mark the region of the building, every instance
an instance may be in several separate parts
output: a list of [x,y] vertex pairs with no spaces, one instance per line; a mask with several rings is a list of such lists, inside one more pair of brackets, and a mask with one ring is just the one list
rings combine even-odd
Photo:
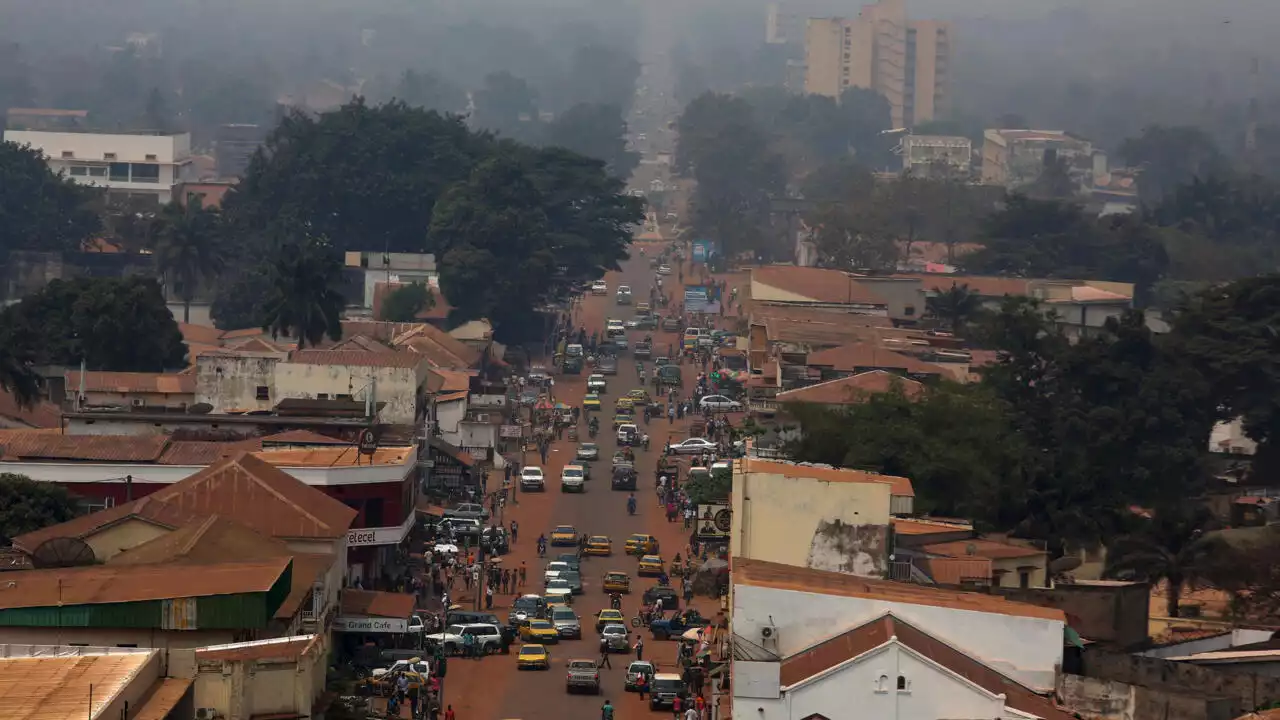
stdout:
[[857,342],[808,354],[805,361],[806,366],[817,373],[824,381],[881,370],[919,380],[934,379],[943,376],[945,372],[940,366],[921,361],[911,356],[883,348],[871,343]]
[[775,400],[779,403],[799,402],[821,405],[833,408],[864,403],[871,395],[900,391],[909,398],[919,397],[924,391],[924,385],[919,382],[885,370],[872,370],[841,378],[778,393]]
[[753,303],[785,305],[799,305],[839,309],[860,314],[887,317],[889,313],[887,301],[860,283],[857,275],[836,270],[789,266],[762,266],[751,269],[750,296]]
[[184,409],[194,404],[196,379],[195,375],[190,373],[153,373],[131,372],[72,371],[65,374],[66,400],[68,407],[78,410],[93,408],[149,408]]
[[732,556],[869,577],[887,577],[892,550],[891,515],[911,512],[915,492],[909,479],[862,471],[760,459],[748,456],[734,463],[730,547]]
[[174,187],[185,180],[191,153],[191,137],[189,133],[173,134],[152,133],[116,134],[6,130],[3,139],[22,145],[28,145],[43,152],[52,171],[65,176],[78,183],[106,188],[110,197],[139,203],[144,206],[166,204],[172,200]]
[[[981,180],[983,184],[996,185],[1013,190],[1032,184],[1040,178],[1047,164],[1054,160],[1064,161],[1071,179],[1081,193],[1091,193],[1095,185],[1095,155],[1099,153],[1090,142],[1060,130],[1051,131],[1022,129],[986,129],[984,135],[981,158]],[[1101,166],[1105,172],[1105,159]]]
[[733,711],[767,719],[850,718],[849,707],[865,708],[867,717],[915,719],[958,718],[1070,718],[1051,701],[1064,651],[1065,615],[1059,610],[1014,602],[996,596],[952,591],[736,557],[731,562],[734,651],[733,668]]
[[133,720],[193,720],[195,709],[191,679],[165,677],[161,652],[153,649],[105,646],[0,644],[0,717],[36,720],[69,720],[129,718]]
[[263,145],[268,129],[255,124],[227,124],[219,127],[215,134],[215,152],[217,175],[221,178],[238,178],[244,175],[253,156]]
[[357,268],[361,270],[364,280],[364,291],[363,308],[374,309],[377,285],[382,284],[389,286],[419,282],[428,285],[439,298],[440,292],[436,260],[434,254],[406,253],[389,253],[370,251],[350,251],[345,254],[345,263],[348,268]]
[[874,89],[889,101],[893,127],[906,128],[946,115],[950,104],[950,76],[951,36],[949,23],[933,21],[907,21],[904,0],[881,0],[875,4],[864,6],[857,18],[831,17],[809,19],[805,36],[805,92],[837,98],[848,88]]
[[972,163],[972,142],[969,138],[957,136],[908,135],[902,139],[901,146],[904,172],[920,177],[933,177],[968,180]]
[[198,708],[212,710],[220,720],[252,720],[256,718],[301,718],[324,717],[319,701],[325,689],[328,645],[322,635],[311,634],[203,647],[195,651],[196,671],[194,679],[194,695]]
[[88,111],[80,110],[45,108],[9,108],[6,113],[5,129],[14,130],[65,132],[82,131],[88,127]]

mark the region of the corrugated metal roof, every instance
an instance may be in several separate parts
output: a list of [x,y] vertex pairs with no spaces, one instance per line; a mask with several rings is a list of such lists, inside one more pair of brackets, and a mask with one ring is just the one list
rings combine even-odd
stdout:
[[881,370],[873,370],[846,377],[780,393],[776,397],[777,402],[805,402],[832,405],[849,405],[864,402],[871,395],[889,392],[898,386],[907,397],[914,398],[923,393],[924,387],[920,382],[896,374]]
[[267,449],[254,453],[255,456],[275,466],[288,467],[347,467],[377,465],[395,465],[404,464],[413,452],[413,448],[407,446],[378,448],[373,455],[363,455],[356,446],[348,444],[344,447],[329,446],[325,447],[279,449]]
[[967,582],[978,581],[990,581],[992,577],[992,562],[990,558],[962,558],[940,557],[922,559],[925,571],[938,585],[961,585]]
[[106,527],[134,518],[168,529],[175,529],[203,517],[202,513],[195,512],[167,503],[158,501],[154,495],[75,518],[66,522],[36,530],[13,539],[13,546],[27,552],[32,552],[43,542],[58,537],[85,538]]
[[305,429],[294,429],[263,437],[260,442],[263,447],[270,445],[351,445],[353,442],[324,435],[314,431]]
[[121,436],[69,435],[27,432],[22,434],[5,436],[1,441],[4,458],[97,461],[101,462],[152,463],[158,460],[170,442],[168,436]]
[[856,342],[806,355],[805,365],[820,367],[830,367],[838,371],[855,371],[865,368],[882,368],[899,369],[909,373],[925,375],[941,375],[944,371],[936,365],[923,362],[909,356],[881,348],[869,343]]
[[258,438],[233,442],[201,441],[172,441],[156,463],[163,465],[209,465],[243,451],[254,451],[261,450],[262,444]]
[[193,684],[194,679],[166,677],[158,681],[150,693],[143,701],[132,720],[166,720],[169,714],[188,692]]
[[369,352],[361,350],[301,350],[292,352],[288,361],[296,364],[373,367],[413,369],[426,362],[421,355],[407,352]]
[[[86,371],[84,375],[84,389],[88,392],[108,392],[126,394],[132,393],[161,394],[195,394],[195,376],[177,373],[110,372],[98,371]],[[65,381],[68,391],[78,391],[81,386],[81,374],[78,370],[65,373]]]
[[31,608],[137,602],[155,600],[269,592],[290,565],[289,557],[249,562],[233,562],[204,565],[198,573],[176,572],[173,565],[115,565],[21,571],[6,574],[0,584],[0,609]]
[[234,661],[267,660],[295,661],[314,649],[320,647],[319,636],[314,634],[211,646],[197,649],[195,655],[197,661]]
[[891,485],[891,495],[914,497],[914,491],[911,481],[905,478],[846,468],[823,467],[749,457],[741,460],[742,472],[777,474],[789,477],[806,478],[827,482],[884,483]]
[[399,618],[408,618],[413,612],[415,605],[415,597],[409,594],[353,589],[347,588],[342,591],[341,600],[341,612],[346,615]]
[[923,551],[933,554],[950,557],[981,557],[993,559],[1029,558],[1046,556],[1046,552],[1036,548],[977,538],[924,545]]
[[30,407],[20,406],[13,394],[7,391],[0,390],[0,416],[13,420],[32,428],[61,428],[61,410],[56,404],[43,400],[39,400]]
[[870,289],[858,282],[856,277],[851,276],[840,270],[792,266],[765,266],[752,268],[751,281],[803,297],[815,302],[850,305],[855,304],[886,305],[885,300]]
[[25,657],[0,659],[0,718],[19,720],[79,720],[94,717],[112,703],[129,684],[132,678],[151,658],[148,652],[85,655],[68,657]]

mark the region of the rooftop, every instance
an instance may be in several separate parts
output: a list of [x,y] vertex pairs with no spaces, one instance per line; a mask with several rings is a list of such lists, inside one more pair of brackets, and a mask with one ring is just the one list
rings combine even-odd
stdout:
[[349,443],[344,446],[335,446],[287,449],[265,449],[259,452],[254,452],[254,456],[275,466],[286,467],[310,467],[314,468],[345,467],[380,465],[404,465],[414,453],[413,447],[380,447],[371,455],[362,454],[358,447]]
[[440,329],[427,323],[413,323],[405,330],[395,335],[393,343],[395,347],[423,355],[427,358],[433,368],[461,370],[477,367],[482,360],[482,352],[469,346]]
[[[196,377],[190,374],[168,373],[118,372],[88,371],[83,373],[84,391],[89,392],[168,394],[195,394]],[[64,381],[69,392],[78,391],[81,387],[81,372],[77,370],[65,373]]]
[[343,615],[401,618],[407,618],[412,615],[415,605],[415,596],[411,594],[352,589],[348,588],[343,590],[341,600],[341,611]]
[[1073,716],[1057,707],[1053,702],[974,658],[968,654],[888,613],[875,620],[835,636],[782,660],[780,670],[781,686],[790,687],[854,659],[893,641],[994,695],[1003,695],[1006,707],[1047,720],[1067,720]]
[[31,407],[20,406],[13,394],[7,391],[0,390],[0,417],[30,428],[56,429],[61,427],[61,411],[57,404],[43,400],[36,401]]
[[[469,391],[471,378],[474,376],[474,372],[449,370],[441,368],[433,368],[430,372],[433,376],[428,388],[433,392],[445,393],[464,392]],[[439,386],[436,385],[436,377],[439,377]]]
[[132,720],[167,720],[169,714],[187,693],[194,681],[192,679],[167,677],[161,679],[141,704]]
[[959,521],[949,521],[933,520],[925,518],[893,518],[892,523],[895,533],[902,535],[925,535],[937,533],[958,532],[972,532],[973,528],[971,523]]
[[741,460],[741,472],[752,473],[779,474],[787,477],[811,479],[823,482],[882,483],[891,485],[891,495],[914,497],[914,491],[911,481],[907,478],[879,474],[867,471],[845,468],[837,468],[825,465],[801,464],[775,460],[769,460],[748,456]]
[[169,530],[175,529],[202,517],[199,513],[192,512],[183,508],[157,500],[153,495],[75,518],[65,522],[47,527],[13,538],[13,545],[23,551],[32,552],[44,542],[57,537],[85,538],[105,528],[133,518]]
[[794,302],[805,303],[886,305],[885,300],[857,281],[856,277],[839,270],[805,267],[772,265],[753,268],[751,274],[752,283],[758,283],[795,296]]
[[831,405],[850,405],[864,402],[870,395],[890,392],[895,388],[900,388],[907,397],[914,398],[920,395],[924,390],[924,385],[916,381],[882,370],[874,370],[846,377],[780,393],[776,397],[777,402],[804,402]]
[[153,600],[269,592],[290,565],[288,557],[248,562],[226,562],[202,566],[199,573],[175,573],[173,565],[112,565],[18,571],[5,574],[0,585],[0,609],[43,607],[140,602]]
[[960,540],[925,545],[920,549],[932,554],[949,557],[979,557],[993,560],[1023,558],[1045,557],[1047,552],[1035,548],[976,538]]
[[1026,279],[985,276],[972,276],[948,274],[913,273],[896,274],[895,277],[916,278],[921,279],[923,289],[928,293],[944,293],[955,287],[967,286],[970,291],[984,297],[1021,296],[1028,295],[1031,281]]
[[938,366],[918,360],[910,356],[876,347],[870,344],[858,342],[807,354],[806,365],[820,367],[829,367],[837,371],[856,371],[860,369],[885,368],[901,370],[909,374],[924,375],[941,375],[944,371]]
[[1014,602],[998,596],[949,590],[912,584],[860,577],[849,574],[817,570],[757,560],[734,557],[731,561],[732,580],[737,585],[761,587],[807,593],[834,595],[947,608],[957,610],[1041,619],[1065,623],[1065,615],[1061,610]]
[[413,353],[392,351],[380,352],[352,349],[340,350],[298,350],[290,354],[289,362],[297,364],[334,366],[350,366],[413,369],[423,364],[424,360],[421,356]]
[[[19,657],[0,657],[0,720],[81,720],[94,717],[116,699],[119,694],[129,686],[135,676],[150,660],[152,651],[119,652],[73,655],[52,654],[57,648],[49,648],[51,655]],[[78,651],[90,648],[73,648]]]
[[318,634],[304,635],[210,646],[195,650],[196,661],[263,661],[269,660],[288,661],[296,661],[313,649],[320,646]]
[[263,446],[276,445],[351,445],[349,441],[321,434],[312,430],[300,429],[293,429],[260,438]]
[[1064,298],[1060,300],[1048,300],[1052,303],[1085,303],[1089,302],[1108,303],[1127,303],[1132,301],[1132,297],[1098,288],[1086,285],[1077,285],[1070,288],[1070,298]]

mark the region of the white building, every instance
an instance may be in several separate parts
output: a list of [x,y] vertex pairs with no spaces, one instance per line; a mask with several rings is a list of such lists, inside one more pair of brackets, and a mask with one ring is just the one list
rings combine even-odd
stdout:
[[374,309],[374,299],[377,292],[377,286],[382,284],[391,285],[418,283],[426,284],[439,297],[439,278],[435,256],[431,254],[409,253],[387,253],[371,251],[350,251],[345,254],[345,265],[350,268],[361,268],[364,278],[364,289],[363,308]]
[[908,135],[902,141],[903,171],[921,177],[930,177],[941,172],[951,173],[952,179],[967,179],[970,172],[972,160],[972,143],[969,138],[958,136]]
[[873,717],[879,720],[935,720],[939,718],[1064,719],[1071,717],[1052,702],[1056,673],[1062,661],[1065,617],[1060,610],[1015,603],[996,596],[948,591],[734,557],[732,566],[734,712],[765,720],[798,720]]
[[44,154],[51,169],[70,178],[76,183],[107,188],[113,197],[163,204],[170,202],[174,187],[186,179],[191,155],[191,134],[160,134],[156,133],[116,134],[6,130],[3,139],[21,145],[30,145]]

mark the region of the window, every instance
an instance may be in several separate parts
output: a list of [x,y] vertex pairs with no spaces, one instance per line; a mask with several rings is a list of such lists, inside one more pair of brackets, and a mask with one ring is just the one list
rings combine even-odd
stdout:
[[153,154],[146,154],[145,156],[145,160],[150,161],[156,161],[157,159],[157,155]]
[[327,400],[328,398],[329,397],[327,393],[317,393],[317,399],[323,400]]
[[109,172],[108,176],[110,181],[117,182],[128,182],[130,179],[128,163],[113,163],[109,163]]
[[900,693],[910,693],[910,686],[908,680],[902,675],[897,675],[897,691]]
[[74,151],[61,151],[61,158],[74,158]]
[[915,309],[913,305],[908,305],[904,307],[904,314],[909,317],[914,316],[915,314]]
[[334,396],[336,400],[348,401],[352,401],[352,394],[337,394]]
[[261,400],[269,400],[269,386],[256,386],[256,399]]
[[137,643],[124,643],[115,645],[120,648],[136,648],[138,647]]
[[131,179],[134,182],[151,183],[159,183],[160,167],[158,164],[145,164],[133,163],[130,167]]
[[82,177],[87,176],[88,168],[84,166],[70,166],[69,171],[71,176],[77,176]]
[[116,160],[117,158],[116,153],[104,153],[104,160]]
[[1019,570],[1019,587],[1025,589],[1030,588],[1030,572],[1026,570]]
[[875,692],[879,694],[882,693],[887,693],[889,678],[887,674],[883,674],[878,677],[876,683]]
[[73,647],[87,647],[90,646],[86,643],[68,643],[68,646]]
[[90,177],[105,177],[107,173],[107,168],[100,166],[90,166],[88,169],[88,173]]

